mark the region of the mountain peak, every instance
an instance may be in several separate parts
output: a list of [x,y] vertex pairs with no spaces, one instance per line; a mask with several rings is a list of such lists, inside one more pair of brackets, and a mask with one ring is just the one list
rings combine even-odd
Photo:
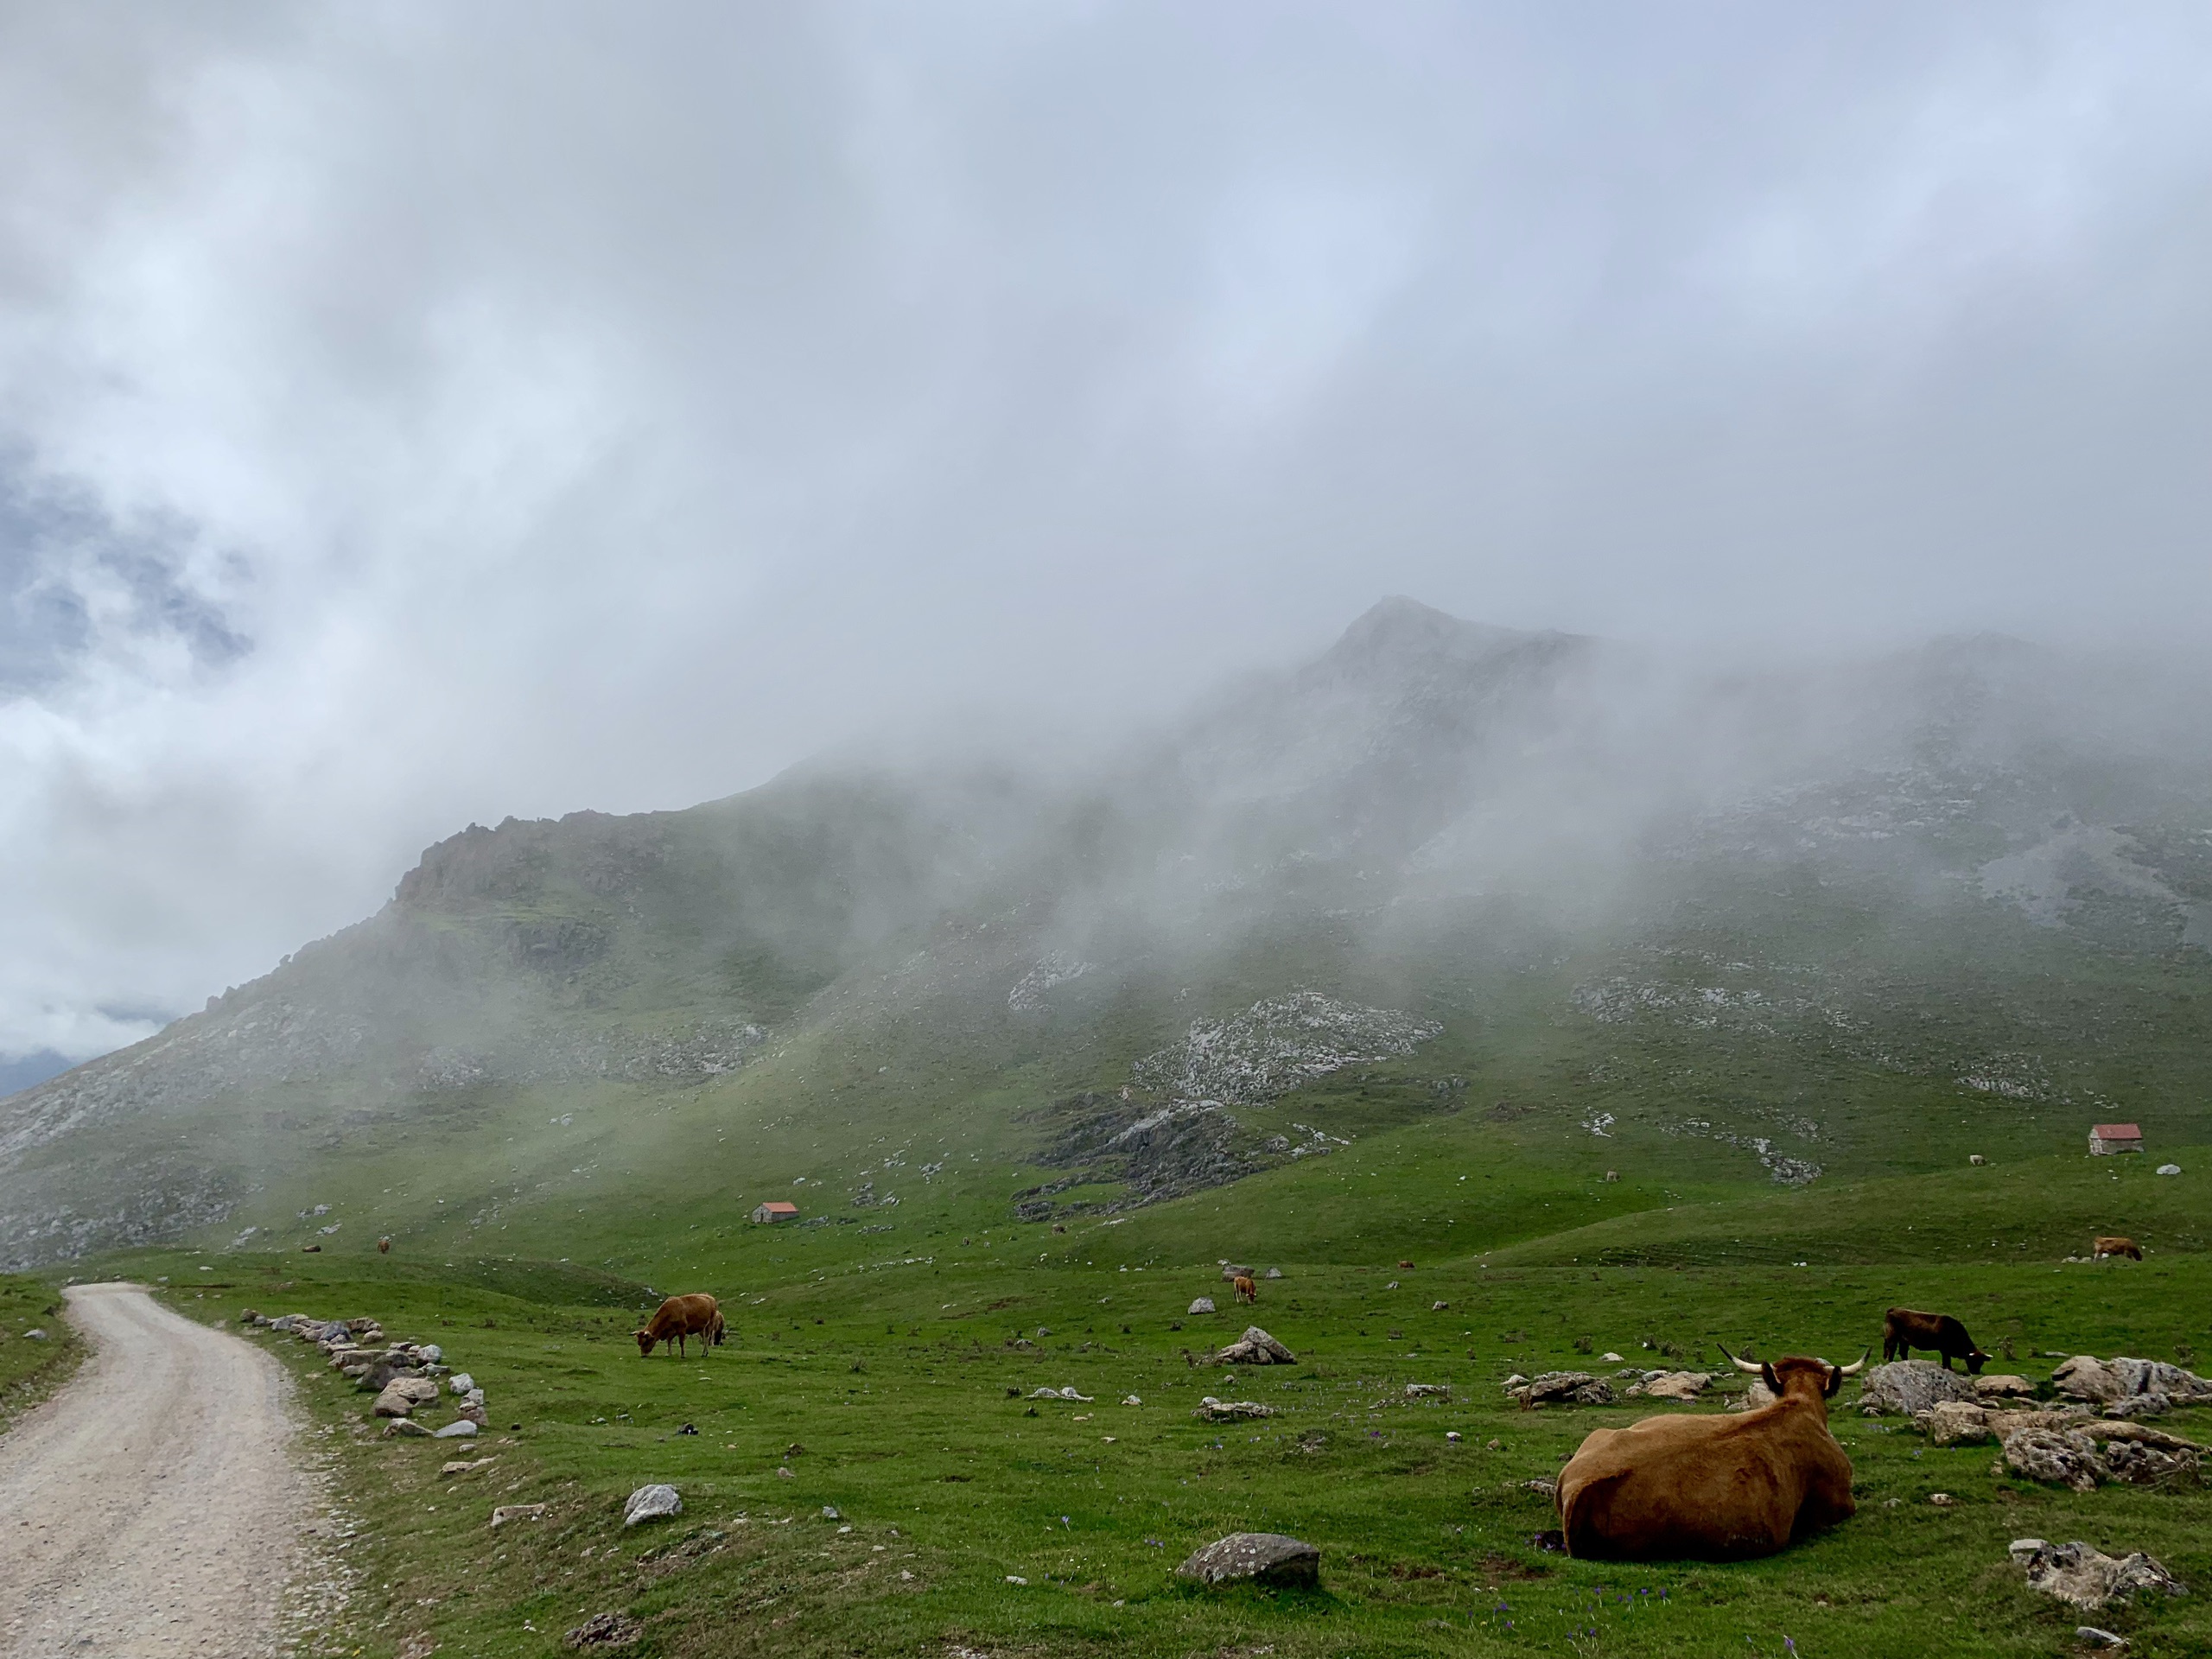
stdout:
[[1379,671],[1401,674],[1408,670],[1463,664],[1542,640],[1557,641],[1567,637],[1553,633],[1540,634],[1465,620],[1401,594],[1383,599],[1353,621],[1315,666],[1326,671],[1367,678]]

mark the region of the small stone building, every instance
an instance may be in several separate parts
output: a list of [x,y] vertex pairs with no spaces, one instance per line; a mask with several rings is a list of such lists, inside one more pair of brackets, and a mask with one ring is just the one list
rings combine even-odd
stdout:
[[752,1212],[751,1219],[754,1224],[769,1224],[796,1217],[798,1213],[797,1206],[791,1202],[778,1200],[764,1202]]
[[2094,1125],[2089,1135],[2089,1151],[2094,1156],[2128,1153],[2141,1154],[2145,1149],[2142,1132],[2138,1125],[2132,1123]]

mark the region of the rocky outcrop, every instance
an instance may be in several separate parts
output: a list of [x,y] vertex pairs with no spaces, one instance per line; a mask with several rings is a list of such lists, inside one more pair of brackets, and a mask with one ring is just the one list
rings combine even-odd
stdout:
[[2212,1402],[2212,1382],[2176,1364],[2123,1356],[2105,1361],[2086,1355],[2069,1357],[2053,1370],[2052,1383],[2062,1395],[2103,1408],[2107,1415],[2120,1418],[2159,1414],[2177,1406]]
[[2100,1483],[2111,1478],[2111,1470],[2101,1454],[2092,1436],[2084,1431],[2052,1428],[2024,1428],[2005,1438],[2003,1459],[2008,1469],[2024,1478],[2045,1484],[2065,1485],[2078,1492],[2092,1492]]
[[1561,1405],[1611,1405],[1615,1400],[1611,1382],[1579,1371],[1542,1373],[1532,1379],[1506,1385],[1505,1391],[1527,1410]]
[[1710,1373],[1683,1371],[1645,1373],[1641,1381],[1630,1385],[1627,1390],[1628,1395],[1656,1399],[1689,1402],[1698,1399],[1713,1382],[1713,1376]]
[[683,1512],[683,1505],[677,1490],[671,1484],[657,1484],[636,1489],[625,1503],[623,1524],[626,1528],[644,1524],[658,1519],[672,1517]]
[[1205,1396],[1193,1414],[1204,1421],[1225,1422],[1262,1419],[1274,1415],[1274,1408],[1255,1402],[1224,1402],[1213,1396]]
[[1251,1583],[1281,1588],[1313,1587],[1319,1583],[1320,1553],[1316,1547],[1281,1534],[1240,1533],[1229,1535],[1193,1553],[1177,1567],[1178,1577],[1207,1585]]
[[1255,1325],[1247,1327],[1239,1338],[1198,1362],[1204,1365],[1230,1364],[1297,1364],[1297,1356],[1262,1329]]
[[2081,1541],[2056,1545],[2037,1538],[2014,1540],[2008,1550],[2012,1561],[2024,1567],[2029,1587],[2087,1611],[2143,1593],[2177,1596],[2188,1593],[2185,1587],[2153,1558],[2139,1551],[2118,1558],[2107,1556]]
[[1926,1361],[1904,1360],[1876,1367],[1863,1375],[1859,1401],[1862,1411],[1870,1415],[1893,1413],[1914,1417],[1944,1402],[1975,1402],[1977,1395],[1972,1377]]

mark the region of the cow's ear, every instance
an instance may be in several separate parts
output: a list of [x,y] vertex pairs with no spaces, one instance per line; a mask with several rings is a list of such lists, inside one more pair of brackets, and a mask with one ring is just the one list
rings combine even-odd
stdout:
[[1825,1397],[1833,1398],[1839,1393],[1845,1375],[1841,1367],[1831,1365],[1828,1369],[1827,1379],[1823,1391]]
[[1778,1399],[1783,1393],[1783,1386],[1770,1363],[1763,1363],[1761,1368],[1762,1380],[1771,1393]]

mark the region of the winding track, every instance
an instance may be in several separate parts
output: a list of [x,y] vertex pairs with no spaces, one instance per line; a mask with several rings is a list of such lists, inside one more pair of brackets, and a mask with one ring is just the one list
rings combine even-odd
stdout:
[[250,1656],[276,1650],[280,1596],[313,1506],[310,1487],[295,1465],[289,1379],[278,1362],[235,1337],[200,1325],[160,1306],[136,1285],[74,1286],[67,1292],[74,1321],[97,1351],[76,1378],[0,1440],[0,1659],[48,1659],[51,1655]]

